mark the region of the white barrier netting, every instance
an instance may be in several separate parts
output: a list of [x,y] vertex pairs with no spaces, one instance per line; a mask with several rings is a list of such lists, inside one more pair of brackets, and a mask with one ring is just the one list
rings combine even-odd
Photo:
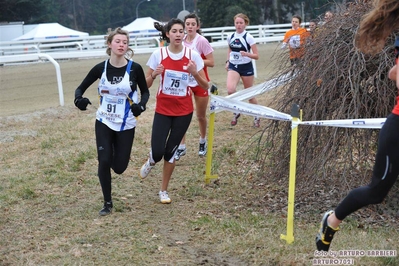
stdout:
[[[256,105],[244,102],[242,101],[252,98],[265,92],[273,89],[281,85],[288,83],[296,74],[288,74],[275,78],[247,89],[245,89],[225,97],[213,95],[211,95],[210,108],[211,112],[229,111],[235,113],[239,113],[247,115],[276,120],[292,121],[292,116],[261,105]],[[351,128],[376,129],[380,129],[385,122],[386,118],[362,118],[360,119],[325,120],[313,121],[293,121],[292,127],[295,127],[299,125],[324,126]]]
[[279,112],[270,108],[259,105],[252,104],[233,99],[228,99],[224,97],[212,95],[211,98],[211,111],[217,108],[219,109],[247,115],[278,120],[291,121],[292,119],[291,115],[288,115],[284,113]]
[[299,122],[298,124],[306,125],[325,126],[341,127],[350,128],[355,128],[376,129],[380,129],[383,125],[385,122],[386,118],[371,118],[367,119],[354,119],[332,120],[309,121]]

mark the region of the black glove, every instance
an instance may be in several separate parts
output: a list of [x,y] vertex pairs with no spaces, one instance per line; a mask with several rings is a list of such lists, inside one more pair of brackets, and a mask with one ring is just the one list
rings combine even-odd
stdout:
[[88,109],[87,108],[88,104],[92,105],[91,104],[91,103],[89,99],[87,98],[83,98],[82,96],[78,96],[80,97],[75,98],[74,102],[75,106],[79,108],[79,109],[83,111]]
[[212,83],[211,89],[210,90],[211,94],[218,95],[218,88],[214,85]]
[[146,110],[145,105],[144,105],[140,103],[139,104],[133,103],[130,107],[131,110],[134,116],[137,117],[143,112]]

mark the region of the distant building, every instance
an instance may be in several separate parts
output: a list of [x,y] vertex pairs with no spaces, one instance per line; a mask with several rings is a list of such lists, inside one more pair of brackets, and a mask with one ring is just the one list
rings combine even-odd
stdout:
[[23,21],[21,22],[0,22],[0,42],[8,41],[12,41],[13,39],[23,35],[31,30],[38,25],[36,24],[31,24],[25,25]]

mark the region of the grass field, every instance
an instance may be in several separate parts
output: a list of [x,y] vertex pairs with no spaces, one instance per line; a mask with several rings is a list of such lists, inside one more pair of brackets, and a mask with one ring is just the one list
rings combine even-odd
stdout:
[[[66,106],[58,106],[57,82],[52,64],[46,63],[0,67],[1,86],[0,111],[0,234],[0,265],[314,265],[314,259],[328,258],[315,253],[314,239],[322,213],[316,211],[303,214],[297,208],[294,231],[295,241],[289,245],[279,237],[286,232],[287,193],[288,178],[280,183],[271,182],[266,173],[259,173],[258,162],[253,154],[262,129],[252,128],[252,117],[241,117],[237,126],[230,127],[231,114],[226,112],[217,113],[212,173],[220,177],[207,186],[204,182],[205,159],[197,157],[198,125],[195,117],[187,134],[188,154],[178,162],[169,187],[172,205],[160,204],[157,194],[161,181],[161,165],[157,165],[146,180],[138,178],[139,169],[146,159],[149,149],[155,90],[153,86],[148,109],[139,119],[129,167],[122,175],[113,174],[114,213],[108,217],[99,217],[98,212],[102,205],[102,196],[97,174],[97,165],[94,132],[96,97],[96,83],[86,94],[94,104],[84,113],[73,106],[73,92],[92,66],[103,59],[60,61],[64,88]],[[367,251],[376,250],[399,250],[399,236],[394,217],[383,226],[375,225],[349,217],[342,225],[342,231],[338,232],[331,247],[332,251],[349,250]],[[257,63],[258,75],[255,83],[260,83],[272,74],[273,68],[269,63],[277,44],[259,46],[261,56]],[[224,87],[226,75],[223,68],[226,56],[226,50],[218,49],[215,53],[216,65],[210,72],[211,80],[217,84],[221,95],[226,95]],[[397,257],[344,256],[339,259],[353,259],[354,265],[399,265]],[[259,103],[265,106],[276,91],[259,97]],[[146,69],[145,63],[149,55],[137,55],[134,59]],[[341,199],[326,199],[326,210]]]

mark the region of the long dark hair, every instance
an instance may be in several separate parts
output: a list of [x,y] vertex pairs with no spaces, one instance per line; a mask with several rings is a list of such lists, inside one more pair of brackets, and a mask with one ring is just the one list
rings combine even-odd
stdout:
[[398,0],[380,0],[374,2],[374,6],[372,10],[368,13],[363,16],[358,32],[356,40],[356,44],[358,48],[362,51],[366,53],[375,54],[382,50],[386,42],[388,36],[395,30],[399,30],[399,4]]
[[160,30],[160,39],[161,41],[164,40],[169,43],[170,43],[170,41],[168,37],[167,38],[166,33],[170,31],[173,25],[178,24],[182,25],[184,30],[185,26],[185,25],[183,21],[177,18],[173,18],[165,25],[161,25],[160,23],[156,22],[154,22],[154,26],[159,32]]
[[191,18],[195,19],[197,24],[199,27],[196,31],[197,33],[202,35],[202,31],[200,29],[201,24],[200,23],[200,18],[196,15],[198,14],[193,13],[189,13],[191,14],[186,15],[184,19],[184,23],[185,23],[187,19]]

